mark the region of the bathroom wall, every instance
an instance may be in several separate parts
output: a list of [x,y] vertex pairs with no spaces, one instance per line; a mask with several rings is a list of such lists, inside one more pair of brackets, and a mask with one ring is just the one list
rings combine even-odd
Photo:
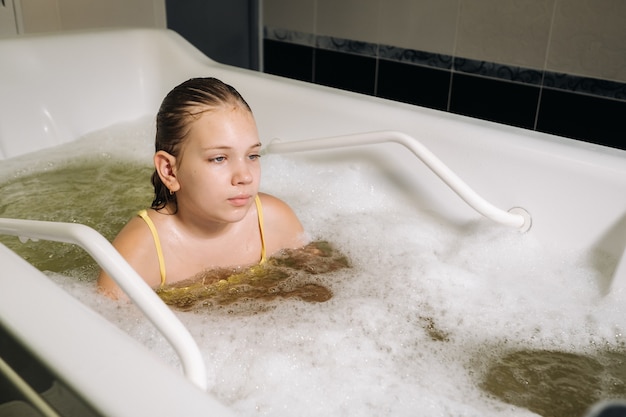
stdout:
[[[15,2],[21,27],[17,32],[25,34],[87,29],[123,27],[147,27],[168,28],[177,32],[204,53],[222,63],[258,70],[259,64],[260,37],[259,22],[259,0],[164,0],[4,0],[11,5]],[[3,29],[3,17],[13,15],[12,10],[8,10],[4,14],[0,3],[0,36],[15,36],[16,28]]]
[[24,34],[95,28],[118,27],[166,27],[165,0],[28,0],[19,0],[21,11],[23,30]]
[[206,55],[219,62],[244,68],[259,70],[260,32],[259,6],[260,0],[166,0],[167,26],[178,33]]
[[[626,113],[626,1],[620,0],[263,0],[264,54],[263,66],[266,72],[498,122],[626,149],[625,117]],[[105,27],[167,27],[165,0],[14,0],[22,20],[22,34]]]
[[264,39],[264,71],[271,73],[516,126],[626,149],[626,2],[622,0],[264,0],[263,13]]

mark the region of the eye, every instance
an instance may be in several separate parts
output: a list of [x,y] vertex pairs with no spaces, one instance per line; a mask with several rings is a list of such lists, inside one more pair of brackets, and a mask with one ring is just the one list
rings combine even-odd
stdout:
[[208,159],[209,162],[215,162],[219,163],[225,161],[226,157],[224,156],[216,156],[218,157],[213,157]]
[[250,156],[249,154],[249,159],[252,160],[257,160],[262,157],[261,156],[260,154],[251,154]]

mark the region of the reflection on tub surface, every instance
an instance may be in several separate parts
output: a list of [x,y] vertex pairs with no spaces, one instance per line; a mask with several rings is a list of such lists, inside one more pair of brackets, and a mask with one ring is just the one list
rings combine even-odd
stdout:
[[[293,297],[270,300],[251,314],[232,314],[241,311],[229,304],[178,314],[200,344],[207,364],[210,391],[242,415],[416,415],[427,409],[429,415],[524,416],[538,412],[534,405],[495,397],[482,382],[489,368],[512,350],[539,352],[532,360],[543,360],[542,352],[591,359],[608,349],[619,355],[623,353],[624,304],[600,297],[596,284],[600,271],[585,261],[585,254],[564,252],[544,245],[527,236],[483,220],[457,226],[399,196],[371,178],[376,167],[320,162],[305,164],[273,155],[263,159],[264,181],[262,188],[290,202],[313,239],[327,240],[348,256],[351,267],[316,276],[312,282],[332,291],[332,298],[320,303],[307,303]],[[103,172],[90,176],[91,162],[79,175],[72,163],[64,167],[54,156],[40,167],[43,175],[32,175],[16,161],[16,178],[4,183],[2,193],[22,194],[27,202],[19,206],[17,198],[2,207],[2,215],[88,223],[111,238],[130,215],[150,203],[150,183],[151,137],[146,135],[132,161],[120,152],[129,135],[145,132],[143,121],[125,127],[104,141],[97,134],[71,145],[73,150],[82,150]],[[117,324],[174,366],[177,362],[171,348],[131,304],[114,302],[96,294],[94,286],[95,272],[86,260],[79,269],[62,262],[52,262],[48,250],[51,246],[28,242],[25,256],[44,258],[39,266],[50,271],[51,278]],[[56,189],[54,198],[42,196],[47,187]],[[44,207],[36,216],[31,209],[45,201]],[[51,258],[66,258],[66,247]],[[58,178],[47,167],[57,167]],[[62,200],[55,195],[63,188]],[[27,190],[34,183],[36,192]],[[477,365],[477,355],[484,359]]]

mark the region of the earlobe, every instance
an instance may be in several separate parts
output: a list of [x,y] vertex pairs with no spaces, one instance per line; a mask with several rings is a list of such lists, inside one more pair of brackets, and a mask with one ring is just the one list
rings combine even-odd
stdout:
[[171,192],[177,192],[180,188],[176,174],[176,158],[163,150],[156,152],[154,159],[155,168],[162,182]]

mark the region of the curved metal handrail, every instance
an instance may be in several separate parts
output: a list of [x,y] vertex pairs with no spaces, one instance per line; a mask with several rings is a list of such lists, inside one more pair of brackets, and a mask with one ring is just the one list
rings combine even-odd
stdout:
[[426,165],[469,205],[482,215],[498,223],[513,227],[525,232],[531,228],[531,218],[527,211],[522,208],[516,207],[508,211],[500,209],[490,203],[480,196],[438,158],[415,138],[402,132],[396,131],[379,131],[296,141],[283,142],[277,139],[271,141],[265,149],[266,153],[286,153],[319,150],[393,142],[400,144],[406,147]]
[[187,329],[174,314],[107,240],[95,230],[83,224],[15,219],[0,218],[0,233],[17,236],[21,238],[40,239],[76,244],[83,248],[118,285],[156,327],[172,346],[180,358],[185,376],[192,382],[203,390],[207,389],[206,368],[199,347]]

